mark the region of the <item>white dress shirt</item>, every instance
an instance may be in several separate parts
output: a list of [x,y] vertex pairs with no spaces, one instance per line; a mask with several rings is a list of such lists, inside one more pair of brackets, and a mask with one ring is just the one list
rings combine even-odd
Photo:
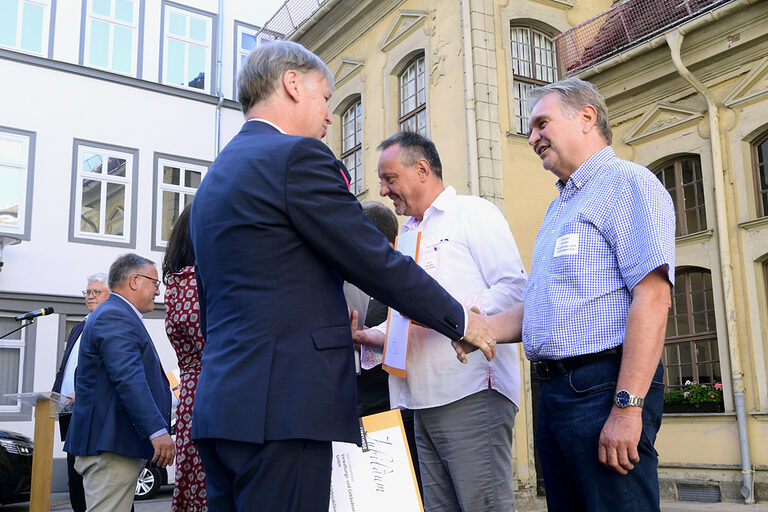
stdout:
[[[81,333],[76,340],[71,351],[66,364],[61,386],[60,395],[67,396],[75,392],[75,374],[77,366],[79,354],[79,348],[82,335],[82,330]],[[87,321],[88,316],[87,314],[83,321]]]
[[[447,187],[426,210],[421,223],[411,217],[403,227],[403,231],[416,229],[422,232],[418,263],[465,307],[477,306],[490,315],[508,308],[521,300],[526,280],[526,274],[513,236],[506,220],[494,204],[475,196],[458,196],[452,187]],[[448,338],[431,329],[412,325],[409,338],[405,379],[389,375],[390,406],[417,409],[446,405],[490,387],[500,392],[519,407],[520,386],[519,352],[516,344],[499,345],[494,359],[489,363],[480,350],[469,354],[466,366],[459,362]],[[375,328],[386,333],[385,323]]]

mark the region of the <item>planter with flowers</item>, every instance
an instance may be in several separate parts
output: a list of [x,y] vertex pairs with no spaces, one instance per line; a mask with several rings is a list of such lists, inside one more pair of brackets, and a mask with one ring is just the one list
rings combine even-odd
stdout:
[[722,383],[708,384],[698,384],[687,379],[683,388],[678,390],[668,391],[664,396],[664,413],[718,413],[724,411]]

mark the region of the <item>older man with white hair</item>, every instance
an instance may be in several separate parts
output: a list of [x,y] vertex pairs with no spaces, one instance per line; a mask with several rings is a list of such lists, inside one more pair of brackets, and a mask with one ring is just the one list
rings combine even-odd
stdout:
[[[73,399],[75,395],[75,373],[78,361],[78,351],[82,332],[85,326],[88,315],[84,319],[75,325],[70,332],[66,342],[64,354],[59,368],[56,375],[52,390]],[[110,293],[107,283],[108,279],[106,273],[98,273],[88,276],[86,289],[82,292],[89,315],[103,302],[109,297]],[[67,453],[68,483],[71,505],[74,512],[86,512],[86,507],[84,489],[81,475],[74,470],[75,457]],[[63,413],[58,416],[62,442],[65,441],[71,418],[71,413]]]

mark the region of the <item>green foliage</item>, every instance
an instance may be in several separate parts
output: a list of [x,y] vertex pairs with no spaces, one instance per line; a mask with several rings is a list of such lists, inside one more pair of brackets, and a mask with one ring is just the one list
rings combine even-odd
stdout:
[[708,402],[723,403],[722,383],[708,384],[697,384],[687,380],[685,386],[681,389],[667,392],[664,396],[664,404],[681,403],[690,404],[697,408],[703,403]]

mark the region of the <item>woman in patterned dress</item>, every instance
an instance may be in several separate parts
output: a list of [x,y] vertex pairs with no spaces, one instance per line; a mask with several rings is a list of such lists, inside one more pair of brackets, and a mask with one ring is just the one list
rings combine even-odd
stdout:
[[195,392],[200,371],[204,341],[200,330],[198,297],[194,269],[194,252],[187,232],[190,204],[183,211],[176,222],[170,235],[163,262],[163,275],[166,286],[165,297],[166,315],[165,324],[167,336],[176,351],[180,372],[180,396],[177,408],[176,437],[176,469],[174,490],[171,510],[175,512],[207,512],[206,481],[204,468],[196,447],[191,440],[191,422]]

